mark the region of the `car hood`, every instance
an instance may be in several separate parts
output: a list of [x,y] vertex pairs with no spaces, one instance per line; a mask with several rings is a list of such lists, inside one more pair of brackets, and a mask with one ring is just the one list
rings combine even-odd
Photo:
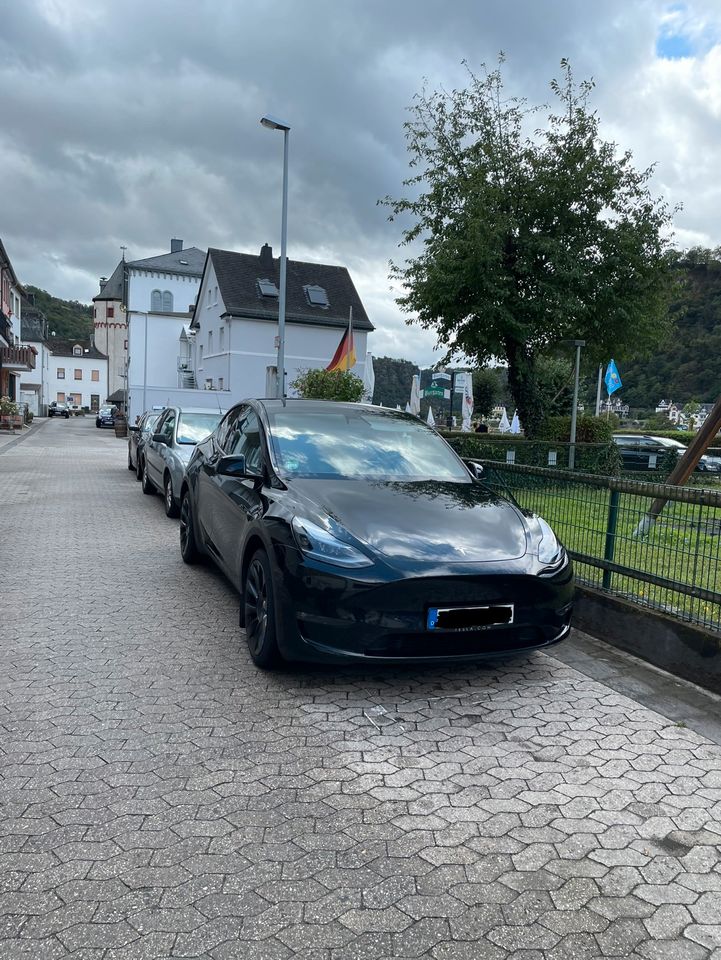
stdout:
[[305,506],[309,520],[330,516],[355,537],[378,553],[391,565],[455,563],[497,562],[522,558],[527,550],[526,525],[520,512],[512,504],[497,497],[482,484],[438,481],[392,482],[349,480],[314,480],[291,480],[293,490],[298,500],[298,515],[302,518]]

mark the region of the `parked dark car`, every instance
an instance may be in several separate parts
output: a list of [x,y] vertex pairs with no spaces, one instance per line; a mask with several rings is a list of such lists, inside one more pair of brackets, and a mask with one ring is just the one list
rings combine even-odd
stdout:
[[[631,434],[614,434],[613,440],[619,448],[624,470],[659,470],[669,463],[669,453],[680,458],[686,451],[686,446],[678,440],[659,436]],[[695,470],[701,472],[721,474],[721,458],[703,454]]]
[[113,428],[115,425],[116,408],[111,406],[102,406],[99,410],[96,417],[96,428],[110,427]]
[[54,401],[50,403],[48,410],[48,417],[63,417],[69,420],[70,412],[66,403]]
[[152,435],[153,429],[161,414],[157,411],[147,411],[140,418],[137,424],[128,426],[128,470],[134,470],[138,481],[142,480],[143,464],[143,452],[145,444]]
[[197,443],[205,439],[217,426],[224,412],[210,410],[206,408],[192,408],[168,407],[162,411],[151,435],[146,439],[143,449],[142,490],[146,494],[152,494],[159,490],[163,491],[165,512],[168,517],[178,517],[180,492],[187,465]]
[[181,489],[180,540],[182,557],[188,564],[207,554],[241,593],[240,615],[252,660],[267,669],[282,659],[394,661],[468,659],[544,647],[559,641],[569,633],[574,588],[571,561],[547,523],[491,491],[477,466],[467,466],[438,434],[414,417],[379,407],[321,401],[250,400],[232,408],[211,436],[196,446]]

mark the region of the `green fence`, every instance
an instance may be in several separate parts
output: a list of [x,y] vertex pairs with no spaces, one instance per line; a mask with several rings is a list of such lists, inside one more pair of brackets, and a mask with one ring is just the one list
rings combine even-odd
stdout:
[[[633,480],[623,477],[608,477],[499,462],[485,462],[487,483],[499,493],[511,495],[521,507],[539,514],[547,519],[572,555],[578,581],[683,619],[721,631],[721,492]],[[654,499],[661,497],[668,500],[659,518],[651,524],[647,513]]]

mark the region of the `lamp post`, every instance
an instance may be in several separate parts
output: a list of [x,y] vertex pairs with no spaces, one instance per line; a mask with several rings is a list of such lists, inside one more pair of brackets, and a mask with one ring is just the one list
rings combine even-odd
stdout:
[[569,342],[571,342],[576,349],[575,366],[574,385],[573,404],[571,414],[571,426],[570,443],[568,464],[569,470],[575,469],[575,454],[577,411],[579,386],[580,358],[581,348],[586,345],[584,340],[574,340]]
[[281,399],[285,397],[285,319],[286,297],[286,257],[287,223],[288,177],[288,145],[290,126],[274,117],[266,115],[261,118],[260,122],[264,127],[274,130],[282,130],[284,137],[282,203],[281,247],[280,268],[278,323],[277,380],[277,396]]

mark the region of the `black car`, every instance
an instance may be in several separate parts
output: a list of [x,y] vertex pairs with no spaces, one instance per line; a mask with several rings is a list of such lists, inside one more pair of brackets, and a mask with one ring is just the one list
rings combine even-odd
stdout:
[[115,420],[116,408],[111,406],[102,406],[99,410],[96,416],[96,428],[115,427]]
[[393,661],[467,659],[544,647],[561,640],[569,632],[574,588],[571,561],[546,522],[493,493],[480,477],[481,469],[464,463],[437,433],[413,416],[378,407],[322,401],[251,400],[231,408],[212,435],[196,446],[181,488],[180,540],[182,557],[188,564],[208,554],[241,593],[240,617],[254,663],[267,669],[282,659]]
[[[619,447],[623,468],[627,470],[658,470],[672,464],[686,452],[687,447],[681,441],[671,438],[651,435],[629,434],[613,434],[613,441]],[[699,472],[721,474],[721,458],[705,454],[700,459],[695,469]]]
[[64,417],[65,419],[69,419],[70,413],[66,403],[54,401],[49,404],[48,413],[48,417]]
[[153,434],[153,428],[160,415],[160,411],[147,411],[140,418],[137,424],[128,426],[128,469],[135,471],[138,482],[142,479],[143,471],[143,449],[147,441]]

